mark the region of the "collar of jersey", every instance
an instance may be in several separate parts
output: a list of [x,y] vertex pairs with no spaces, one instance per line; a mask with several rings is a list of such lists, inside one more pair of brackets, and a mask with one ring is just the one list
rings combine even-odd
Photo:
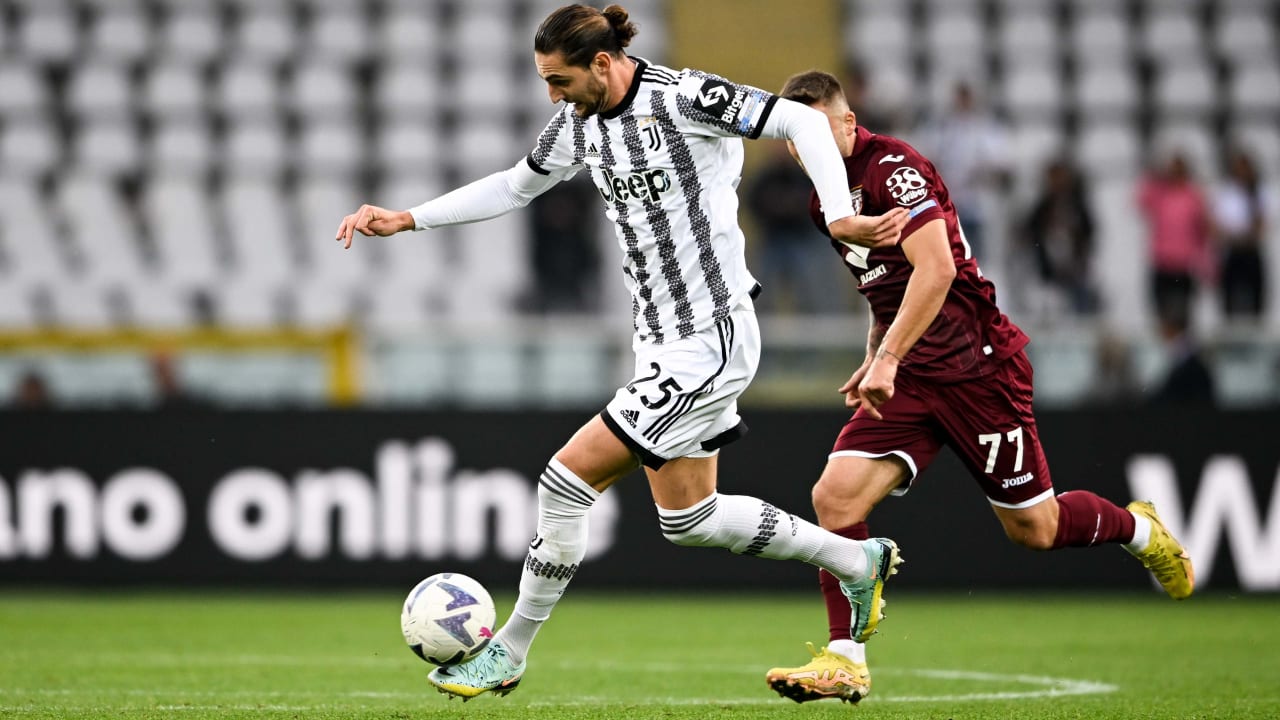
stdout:
[[623,56],[635,61],[636,65],[635,72],[632,82],[628,89],[627,93],[622,100],[615,107],[608,111],[599,113],[600,117],[607,120],[616,118],[629,108],[637,95],[644,71],[648,63],[640,57]]

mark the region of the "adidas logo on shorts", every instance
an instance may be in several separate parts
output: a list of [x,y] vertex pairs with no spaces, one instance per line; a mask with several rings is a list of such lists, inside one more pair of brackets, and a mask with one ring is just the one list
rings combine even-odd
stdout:
[[632,428],[636,428],[638,420],[639,414],[637,410],[629,409],[620,411],[621,416]]

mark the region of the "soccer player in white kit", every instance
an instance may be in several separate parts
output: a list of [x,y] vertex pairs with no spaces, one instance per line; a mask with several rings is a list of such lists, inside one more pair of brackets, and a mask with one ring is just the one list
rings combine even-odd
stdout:
[[642,465],[647,473],[664,537],[679,545],[727,548],[736,553],[810,562],[838,577],[853,609],[852,635],[865,640],[875,631],[881,616],[883,582],[900,561],[896,545],[883,537],[860,541],[843,538],[753,497],[719,494],[716,490],[717,450],[746,432],[735,403],[757,371],[761,344],[752,299],[759,287],[745,265],[744,238],[738,224],[736,191],[743,159],[742,137],[790,139],[816,187],[833,237],[868,247],[896,242],[903,223],[897,218],[854,216],[842,159],[824,114],[767,92],[695,70],[672,70],[624,53],[636,30],[624,8],[570,5],[548,15],[535,34],[535,63],[553,102],[564,103],[540,135],[532,153],[515,165],[404,212],[365,205],[343,219],[336,236],[349,247],[355,232],[381,236],[491,218],[523,206],[550,187],[586,168],[600,193],[624,255],[624,278],[633,300],[635,376],[554,455],[540,477],[537,530],[524,565],[515,610],[484,651],[466,664],[434,669],[428,679],[443,693],[468,699],[490,691],[504,696],[519,684],[534,636],[548,617],[585,554],[588,509],[608,486]]

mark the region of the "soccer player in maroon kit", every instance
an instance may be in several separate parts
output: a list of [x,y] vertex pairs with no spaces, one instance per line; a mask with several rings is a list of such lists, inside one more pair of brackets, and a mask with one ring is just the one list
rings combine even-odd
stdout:
[[[1036,551],[1119,543],[1141,560],[1174,599],[1189,597],[1194,585],[1193,567],[1184,549],[1162,524],[1150,503],[1136,501],[1124,509],[1085,489],[1055,494],[1032,410],[1032,368],[1024,350],[1030,339],[997,308],[994,285],[982,275],[966,241],[947,188],[932,163],[903,141],[859,128],[836,77],[813,70],[789,78],[780,95],[825,112],[845,161],[855,213],[901,229],[898,242],[855,244],[830,240],[869,303],[871,317],[865,359],[840,390],[854,413],[841,432],[812,494],[819,525],[851,540],[868,538],[866,517],[885,496],[904,494],[946,444],[956,452],[986,495],[1008,538]],[[819,574],[830,626],[830,644],[803,667],[770,669],[766,680],[777,693],[799,702],[828,698],[857,702],[870,691],[864,646],[850,638],[850,605],[831,575]],[[811,197],[810,210],[819,229],[827,234],[817,197]]]

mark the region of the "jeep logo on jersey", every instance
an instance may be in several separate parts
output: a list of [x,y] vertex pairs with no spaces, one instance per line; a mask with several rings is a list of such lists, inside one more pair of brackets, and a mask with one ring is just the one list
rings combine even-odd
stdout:
[[602,172],[601,179],[597,186],[605,202],[625,202],[632,199],[651,202],[658,202],[660,194],[672,188],[672,181],[665,170],[659,168],[620,176],[607,169]]
[[926,182],[916,169],[906,166],[897,168],[886,181],[890,193],[898,204],[905,206],[910,206],[924,198],[927,194]]

